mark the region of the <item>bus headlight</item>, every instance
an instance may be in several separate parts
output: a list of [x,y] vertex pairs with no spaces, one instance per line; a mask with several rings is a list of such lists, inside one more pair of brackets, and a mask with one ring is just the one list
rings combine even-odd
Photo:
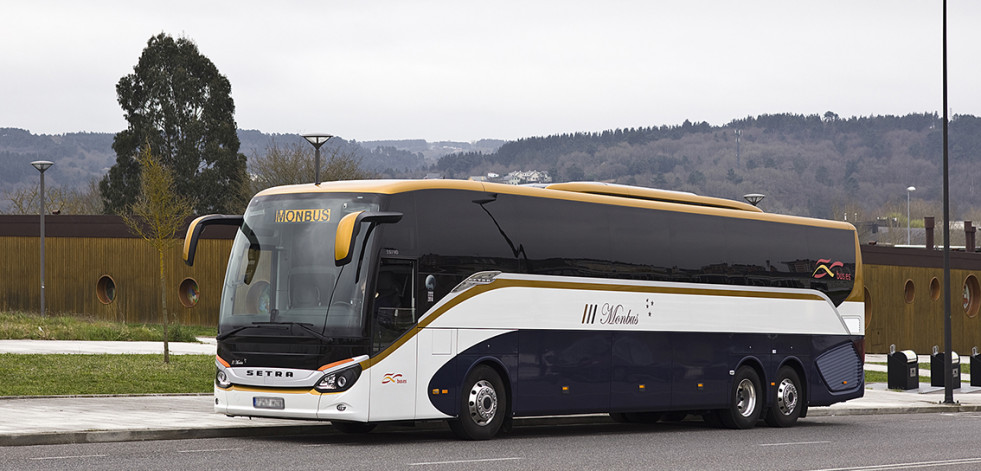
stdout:
[[321,392],[339,392],[350,388],[359,377],[362,370],[360,365],[356,365],[352,367],[328,373],[316,384],[315,389]]
[[216,373],[215,380],[215,384],[220,388],[225,389],[231,387],[231,382],[228,381],[226,373],[222,369],[218,369]]

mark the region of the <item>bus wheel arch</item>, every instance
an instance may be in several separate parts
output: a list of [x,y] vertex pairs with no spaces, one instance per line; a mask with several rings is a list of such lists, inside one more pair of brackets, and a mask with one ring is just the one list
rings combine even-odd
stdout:
[[483,361],[475,364],[469,371],[461,388],[459,402],[458,417],[449,421],[450,428],[460,438],[471,440],[484,440],[492,438],[500,431],[510,427],[511,402],[510,385],[504,368],[495,361]]

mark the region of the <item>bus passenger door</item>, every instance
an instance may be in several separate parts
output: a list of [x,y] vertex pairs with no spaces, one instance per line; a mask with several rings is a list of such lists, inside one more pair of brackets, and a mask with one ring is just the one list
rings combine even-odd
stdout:
[[414,292],[415,261],[396,259],[382,259],[374,281],[371,312],[372,357],[377,360],[368,371],[371,383],[369,421],[403,420],[415,418],[415,394],[419,380],[416,374],[416,337],[410,334],[417,321]]

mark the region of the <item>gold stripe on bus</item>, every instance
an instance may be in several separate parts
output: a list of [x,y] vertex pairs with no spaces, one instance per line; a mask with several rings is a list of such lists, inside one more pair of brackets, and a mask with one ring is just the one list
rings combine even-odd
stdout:
[[474,286],[452,299],[421,321],[413,328],[376,356],[360,362],[361,368],[366,369],[381,361],[403,345],[447,311],[465,301],[478,295],[497,289],[519,287],[528,287],[550,289],[568,289],[625,292],[732,297],[818,301],[828,301],[825,297],[817,294],[789,292],[753,291],[748,290],[688,287],[642,286],[598,283],[503,279],[495,279],[492,283]]
[[289,394],[294,395],[303,394],[318,395],[316,396],[333,393],[321,393],[314,389],[290,388],[278,388],[260,387],[237,385],[233,385],[223,390],[228,391],[245,392],[269,394]]

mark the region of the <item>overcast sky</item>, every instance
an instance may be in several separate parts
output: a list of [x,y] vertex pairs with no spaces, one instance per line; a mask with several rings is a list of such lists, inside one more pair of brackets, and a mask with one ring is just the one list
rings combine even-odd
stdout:
[[[326,132],[356,140],[423,138],[429,140],[512,139],[558,133],[683,123],[685,119],[721,125],[733,119],[770,113],[822,114],[830,109],[843,117],[942,111],[942,5],[940,0],[696,1],[461,0],[283,1],[30,1],[5,1],[0,16],[0,127],[26,128],[35,133],[118,132],[127,126],[115,96],[115,84],[133,69],[149,38],[161,32],[191,39],[231,82],[238,128],[280,133]],[[954,114],[981,114],[981,1],[948,1],[949,101]]]

